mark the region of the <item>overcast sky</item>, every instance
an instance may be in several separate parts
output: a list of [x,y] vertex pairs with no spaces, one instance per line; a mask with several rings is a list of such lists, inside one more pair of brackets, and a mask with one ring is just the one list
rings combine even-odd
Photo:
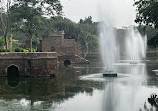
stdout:
[[113,22],[113,25],[119,27],[132,25],[134,24],[135,14],[135,7],[133,7],[134,0],[61,0],[61,2],[63,6],[63,10],[65,17],[66,17],[72,20],[72,21],[79,22],[79,21],[82,17],[83,20],[85,17],[92,16],[94,22],[95,21],[99,21],[103,19],[107,19]]

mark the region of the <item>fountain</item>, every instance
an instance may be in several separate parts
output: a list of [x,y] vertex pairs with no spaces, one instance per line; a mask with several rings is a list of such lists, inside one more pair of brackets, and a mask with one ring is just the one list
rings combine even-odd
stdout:
[[101,54],[104,66],[105,66],[105,70],[106,70],[103,74],[104,77],[117,77],[117,73],[113,72],[113,63],[115,63],[118,59],[119,55],[119,51],[117,47],[115,35],[114,30],[114,28],[109,24],[104,21],[100,24],[100,44]]
[[[129,9],[129,10],[131,13],[134,7],[132,6],[134,5],[130,5],[134,2],[132,0],[127,2],[128,1],[123,2],[119,0],[114,2],[115,1],[109,0],[111,1],[107,0],[103,1],[104,0],[99,0],[99,17],[100,21],[102,21],[99,25],[99,40],[101,56],[103,63],[105,72],[103,74],[104,77],[117,77],[117,73],[115,72],[114,71],[114,63],[118,63],[120,60],[130,61],[130,64],[136,64],[145,57],[146,53],[146,36],[144,37],[140,34],[138,30],[132,26],[130,25],[134,23],[135,16],[130,15],[130,13],[123,9]],[[120,38],[117,38],[117,29],[113,27],[120,27],[122,28],[124,26],[128,27],[121,30],[125,31],[125,35],[120,35],[122,36],[120,40]],[[126,23],[129,23],[127,24],[131,26],[129,28]],[[120,4],[125,7],[120,7],[121,5]],[[126,6],[124,5],[125,3],[126,5]],[[129,8],[130,6],[131,10]],[[133,18],[134,16],[134,20]]]
[[[113,64],[118,62],[120,58],[120,54],[122,54],[124,53],[123,57],[125,58],[123,59],[130,61],[130,64],[136,64],[141,60],[146,57],[146,36],[144,37],[141,35],[137,29],[133,27],[129,27],[128,29],[123,29],[125,30],[127,34],[122,38],[124,39],[123,41],[119,41],[116,35],[114,28],[107,22],[105,21],[101,22],[101,23],[99,27],[100,33],[100,49],[101,55],[103,62],[103,63],[105,67],[105,71],[103,74],[104,77],[117,77],[117,73],[114,72],[114,69]],[[120,49],[123,47],[124,47],[124,49]]]
[[136,28],[132,27],[131,28],[127,30],[127,35],[125,39],[125,45],[126,49],[125,50],[126,54],[125,58],[126,56],[126,60],[130,60],[131,62],[131,64],[135,64],[139,62],[137,61],[144,59],[146,56],[146,47],[147,39],[146,34],[143,38]]

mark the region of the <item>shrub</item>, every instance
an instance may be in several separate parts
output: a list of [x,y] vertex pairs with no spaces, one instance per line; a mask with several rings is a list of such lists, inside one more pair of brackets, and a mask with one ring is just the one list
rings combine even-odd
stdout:
[[29,53],[30,52],[30,48],[26,48],[25,51],[26,49]]
[[9,49],[5,49],[5,52],[10,52],[10,50]]
[[[31,48],[29,48],[24,49],[28,51],[31,52],[30,49]],[[32,47],[32,52],[36,52],[37,51],[33,48]]]
[[0,49],[0,52],[10,52],[10,50],[8,49]]
[[28,50],[24,49],[24,52],[30,52]]
[[15,48],[15,52],[24,52],[24,49],[22,48]]

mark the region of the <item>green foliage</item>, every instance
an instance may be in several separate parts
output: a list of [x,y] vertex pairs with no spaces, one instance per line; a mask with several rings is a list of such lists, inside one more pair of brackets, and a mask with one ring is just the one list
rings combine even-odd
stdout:
[[0,37],[0,46],[4,46],[5,44],[4,38],[2,37]]
[[65,34],[65,38],[68,39],[75,39],[77,42],[79,38],[78,38],[80,33],[80,29],[77,24],[66,18],[60,17],[62,16],[58,16],[53,18],[52,17],[49,21],[48,19],[48,22],[53,25],[50,25],[53,27],[55,31],[59,31],[64,30]]
[[22,48],[15,48],[15,52],[24,52],[24,49]]
[[92,18],[91,16],[88,17],[83,20],[81,18],[79,23],[82,24],[92,24],[93,23]]
[[[143,26],[141,25],[138,27],[137,28],[142,35],[144,35],[144,30],[146,34],[147,34],[148,40],[157,35],[158,33],[158,29],[156,29],[152,27],[148,26]],[[146,29],[144,29],[144,28],[145,28]]]
[[158,28],[158,10],[157,12],[158,8],[158,1],[156,0],[139,0],[137,1],[136,1],[134,5],[137,7],[137,13],[135,22],[140,24],[144,24],[150,26],[155,26],[153,27]]
[[[46,15],[52,16],[57,15],[61,15],[62,7],[59,0],[18,0],[14,2],[14,3],[10,9],[11,13],[11,19],[10,19],[12,23],[12,29],[15,31],[21,31],[29,38],[32,38],[37,32],[44,24],[43,25],[42,17]],[[32,41],[29,42],[32,43]],[[33,39],[29,39],[31,40]],[[48,7],[45,7],[46,6]],[[31,48],[32,50],[32,47]]]
[[28,50],[30,53],[30,48],[26,48],[25,50]]
[[97,36],[95,35],[91,35],[90,37],[90,41],[88,45],[89,45],[89,53],[94,53],[98,52],[99,46],[99,41]]
[[0,52],[10,52],[10,50],[8,49],[0,49]]
[[150,48],[154,48],[156,49],[158,45],[157,41],[158,42],[157,36],[158,37],[158,11],[157,12],[158,8],[158,1],[156,0],[140,0],[136,1],[134,5],[135,5],[137,9],[137,13],[135,22],[140,24],[140,25],[142,24],[147,26],[142,26],[138,27],[138,29],[141,33],[142,35],[144,31],[145,32],[146,32],[148,39],[148,45]]
[[[75,39],[75,41],[80,42],[82,45],[82,49],[84,53],[86,53],[88,49],[89,51],[88,50],[89,54],[91,52],[96,52],[98,47],[98,39],[97,34],[98,34],[97,30],[98,26],[98,23],[96,23],[92,22],[92,17],[85,18],[84,20],[80,20],[80,22],[79,23],[75,23],[70,20],[66,18],[64,18],[60,16],[57,17],[55,17],[48,20],[47,22],[49,22],[53,28],[52,30],[54,30],[59,31],[64,30],[65,36],[63,36],[67,39]],[[88,44],[88,48],[87,50],[87,46]],[[84,22],[81,22],[82,21]]]
[[82,45],[82,50],[85,56],[89,53],[93,53],[98,52],[98,23],[92,22],[92,18],[90,15],[90,17],[83,19],[85,20],[80,20],[79,25],[79,26],[81,30],[80,37],[80,41]]
[[[29,51],[27,52],[31,52],[30,48],[26,48],[25,50],[24,48],[25,52]],[[37,51],[33,48],[32,51],[35,52]]]
[[158,34],[148,40],[148,43],[147,43],[150,48],[152,48],[156,49],[158,46]]
[[38,46],[40,42],[39,38],[38,38],[34,36],[32,42],[33,45],[37,47]]
[[[82,45],[83,52],[87,52],[87,44],[88,44],[89,50],[88,52],[93,52],[97,51],[98,42],[97,31],[97,23],[92,22],[92,17],[90,16],[81,21],[83,21],[84,22],[77,23],[73,22],[69,19],[65,18],[61,16],[53,16],[56,15],[61,15],[62,13],[62,7],[59,1],[60,0],[18,0],[14,2],[14,3],[10,8],[10,23],[11,21],[10,33],[8,33],[8,36],[10,43],[12,38],[18,40],[20,41],[18,42],[24,43],[27,37],[27,40],[31,40],[31,39],[28,38],[32,38],[32,44],[36,50],[39,43],[39,38],[43,37],[42,36],[42,35],[46,35],[53,32],[64,30],[65,34],[65,39],[75,39],[76,42],[80,42]],[[20,51],[20,49],[16,49],[17,47],[21,47],[19,43],[13,43],[13,50]],[[45,16],[43,15],[47,15],[52,16],[49,18],[43,17]],[[46,6],[46,3],[49,8],[45,9],[44,6]],[[30,51],[29,48],[28,51]]]
[[19,47],[23,44],[22,43],[14,42],[12,43],[12,47],[13,49],[11,50],[15,50],[15,48]]

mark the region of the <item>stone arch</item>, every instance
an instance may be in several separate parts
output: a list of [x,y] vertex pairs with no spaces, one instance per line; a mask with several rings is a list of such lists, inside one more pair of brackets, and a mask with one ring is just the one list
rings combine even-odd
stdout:
[[69,60],[65,60],[64,63],[65,66],[71,65],[71,61]]
[[8,65],[7,72],[7,76],[19,76],[19,67],[13,64],[9,66]]
[[55,52],[55,47],[53,46],[51,46],[51,52]]

